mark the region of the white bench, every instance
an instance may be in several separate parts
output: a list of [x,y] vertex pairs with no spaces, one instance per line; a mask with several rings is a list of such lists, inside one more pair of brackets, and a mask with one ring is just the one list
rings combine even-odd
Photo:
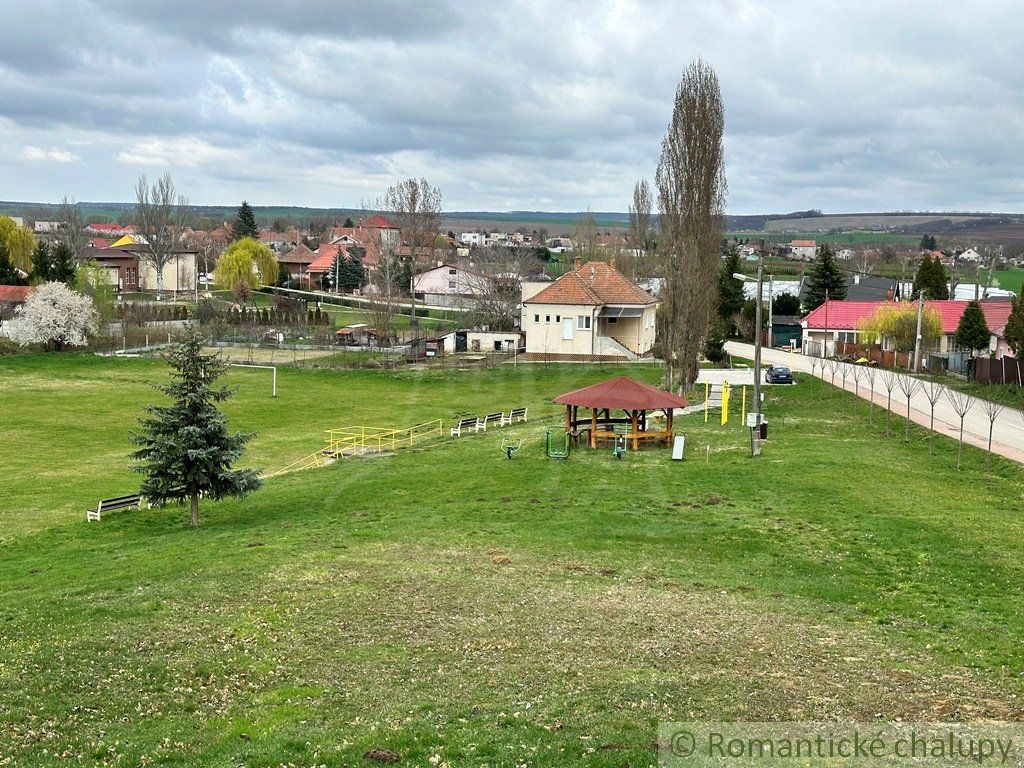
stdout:
[[479,418],[475,417],[465,418],[456,423],[456,425],[450,428],[450,436],[454,437],[461,436],[463,430],[473,430],[473,432],[479,431]]
[[489,424],[500,426],[504,423],[504,414],[501,412],[487,414],[487,415],[478,421],[478,431],[481,427],[485,432]]
[[101,500],[94,509],[87,510],[87,521],[101,521],[103,511],[113,511],[121,509],[141,509],[142,497],[137,493]]
[[527,416],[528,408],[522,407],[524,408],[517,408],[510,410],[508,416],[503,416],[501,423],[502,426],[511,424],[515,421],[520,422],[527,422]]

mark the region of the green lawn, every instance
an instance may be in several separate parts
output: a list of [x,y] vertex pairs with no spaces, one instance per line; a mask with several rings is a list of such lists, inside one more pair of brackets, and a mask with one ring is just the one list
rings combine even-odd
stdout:
[[[575,452],[564,462],[544,457],[544,433],[561,418],[552,395],[623,372],[613,367],[534,365],[469,372],[280,371],[278,399],[268,399],[265,372],[231,371],[241,391],[228,407],[233,426],[257,430],[250,462],[273,469],[317,448],[323,428],[352,424],[394,426],[523,404],[531,407],[530,423],[385,457],[353,460],[276,479],[250,498],[203,505],[203,528],[191,532],[182,508],[112,514],[100,524],[84,522],[86,505],[133,486],[124,464],[127,431],[163,370],[158,361],[32,356],[0,359],[0,449],[4,482],[0,519],[0,764],[19,765],[373,765],[361,756],[376,746],[400,753],[403,765],[649,765],[659,719],[1019,719],[1023,716],[1024,532],[1021,468],[965,450],[967,469],[955,472],[955,443],[940,438],[933,456],[918,428],[907,445],[895,423],[887,439],[880,412],[815,380],[766,391],[771,437],[760,460],[749,459],[745,429],[686,417],[687,460],[671,463],[666,451],[648,450],[616,462],[609,450]],[[523,438],[523,448],[511,462],[500,451],[501,437]],[[652,381],[660,371],[644,365],[629,372]]]
[[1024,269],[1011,269],[1007,270],[999,270],[994,273],[995,282],[999,288],[1013,291],[1019,295],[1021,294],[1024,283]]

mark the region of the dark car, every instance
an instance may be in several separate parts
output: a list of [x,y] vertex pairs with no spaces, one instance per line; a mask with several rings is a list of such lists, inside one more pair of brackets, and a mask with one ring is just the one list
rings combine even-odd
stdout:
[[768,368],[765,374],[765,381],[770,384],[793,384],[794,380],[791,372],[789,368],[785,366],[774,366]]

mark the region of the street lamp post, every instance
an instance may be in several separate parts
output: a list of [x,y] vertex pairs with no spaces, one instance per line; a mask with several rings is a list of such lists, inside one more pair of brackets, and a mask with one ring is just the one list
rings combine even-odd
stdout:
[[[763,284],[763,255],[759,253],[756,284],[755,327],[754,381],[755,423],[751,438],[751,448],[752,456],[760,456],[760,438],[762,418],[761,385],[762,314]],[[735,272],[732,277],[745,281],[751,281],[748,276]]]

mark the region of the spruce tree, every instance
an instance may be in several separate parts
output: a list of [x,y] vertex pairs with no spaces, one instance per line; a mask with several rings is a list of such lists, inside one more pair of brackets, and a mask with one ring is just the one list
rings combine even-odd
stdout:
[[734,245],[729,250],[721,265],[718,282],[718,293],[717,312],[718,316],[723,322],[723,331],[728,335],[733,335],[735,323],[733,319],[742,309],[745,297],[742,281],[732,276],[740,271],[740,259],[738,250]]
[[949,289],[949,279],[944,266],[937,260],[926,256],[922,259],[914,279],[913,288],[913,298],[917,297],[922,288],[925,292],[925,299],[930,300],[945,300],[950,298]]
[[251,207],[247,201],[243,201],[239,209],[234,223],[232,229],[232,240],[238,240],[247,237],[258,239],[259,233],[255,215]]
[[1024,354],[1024,294],[1013,299],[1011,311],[1004,329],[1004,339],[1019,360]]
[[341,259],[340,264],[336,265],[338,269],[337,273],[340,288],[347,290],[354,290],[362,287],[366,281],[365,269],[357,249],[351,248],[346,255],[339,249],[336,260]]
[[825,303],[826,296],[832,300],[840,300],[845,299],[847,291],[846,281],[835,260],[834,254],[826,243],[820,247],[818,255],[813,264],[809,278],[807,295],[804,308],[810,311]]
[[990,338],[990,332],[983,312],[980,305],[977,301],[970,301],[960,319],[954,338],[955,343],[961,348],[973,350],[978,350],[988,347]]
[[0,285],[22,285],[24,281],[16,270],[6,245],[0,241]]
[[348,228],[354,228],[355,225],[353,221],[350,217],[347,217],[343,223],[343,227]]
[[187,498],[190,503],[190,527],[199,527],[199,495],[217,499],[228,496],[243,496],[259,488],[261,484],[257,470],[231,468],[240,457],[253,434],[229,433],[224,416],[216,406],[234,394],[234,389],[214,385],[227,369],[217,354],[203,354],[203,337],[191,326],[183,340],[165,358],[173,371],[170,382],[156,387],[174,401],[168,406],[147,406],[148,416],[139,419],[140,431],[130,435],[131,442],[140,448],[131,454],[136,463],[131,469],[145,476],[139,493],[150,502],[158,505]]

